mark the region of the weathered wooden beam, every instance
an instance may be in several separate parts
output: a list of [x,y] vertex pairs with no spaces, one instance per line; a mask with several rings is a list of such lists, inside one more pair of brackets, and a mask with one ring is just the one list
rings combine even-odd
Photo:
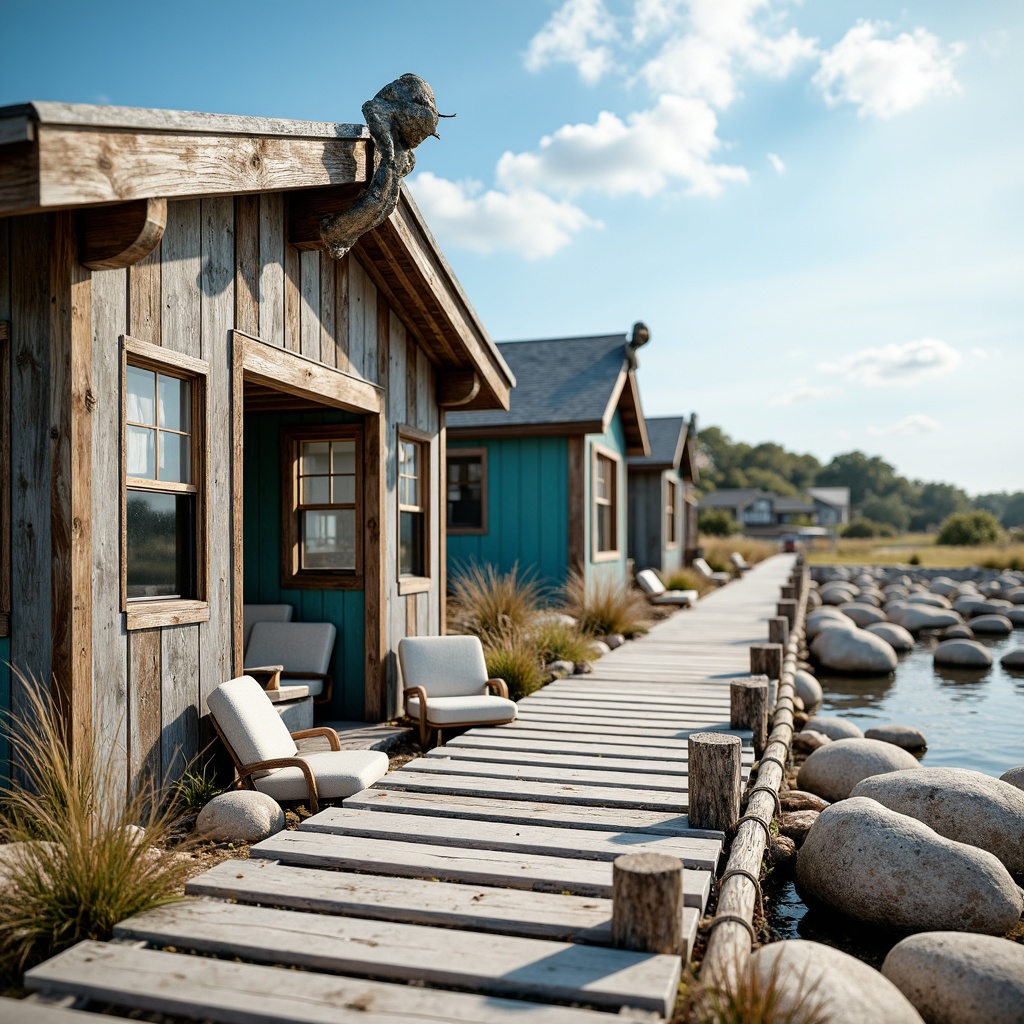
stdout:
[[323,218],[349,208],[364,189],[364,184],[353,183],[302,190],[287,197],[288,242],[300,251],[323,250],[324,245],[320,235],[320,225]]
[[167,200],[161,198],[137,200],[113,206],[92,208],[80,211],[77,216],[78,246],[78,260],[91,270],[122,269],[138,262],[154,250],[162,238],[167,220]]
[[478,374],[473,370],[452,370],[438,373],[436,394],[439,406],[446,408],[453,408],[464,405],[470,402],[479,394],[481,387],[481,382]]

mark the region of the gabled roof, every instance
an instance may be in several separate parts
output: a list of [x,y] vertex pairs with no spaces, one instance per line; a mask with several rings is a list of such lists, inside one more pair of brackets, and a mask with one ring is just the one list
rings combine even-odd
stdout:
[[813,487],[808,489],[808,494],[815,499],[838,509],[850,506],[850,489],[846,487]]
[[719,489],[709,493],[700,499],[699,504],[701,508],[733,508],[740,509],[748,507],[760,498],[773,499],[777,497],[770,492],[759,489]]
[[499,343],[497,347],[516,379],[509,410],[450,411],[446,418],[449,438],[459,438],[600,433],[606,431],[617,408],[621,413],[628,454],[646,455],[649,451],[648,434],[633,370],[626,355],[627,335],[612,335]]
[[811,502],[804,498],[799,496],[793,497],[773,495],[773,508],[776,513],[785,514],[813,514],[816,510],[816,506]]
[[629,456],[628,467],[638,471],[657,471],[674,470],[680,472],[687,481],[697,481],[698,474],[694,452],[695,437],[692,428],[696,421],[695,417],[688,420],[682,416],[646,418],[651,450],[648,456]]

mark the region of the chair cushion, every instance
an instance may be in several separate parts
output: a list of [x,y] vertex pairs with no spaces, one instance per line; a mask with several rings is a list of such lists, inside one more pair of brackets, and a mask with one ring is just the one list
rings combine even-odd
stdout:
[[[343,799],[371,786],[387,772],[389,762],[386,754],[378,750],[311,751],[300,756],[310,765],[316,780],[320,800]],[[308,791],[302,770],[297,767],[287,767],[274,770],[254,781],[256,788],[279,801],[299,801],[308,799]]]
[[698,592],[695,590],[675,590],[671,591],[665,591],[663,594],[650,598],[651,604],[662,605],[677,605],[690,606],[696,602],[698,598]]
[[244,645],[248,645],[252,629],[256,622],[265,621],[290,622],[293,615],[293,606],[289,604],[243,604],[243,613]]
[[209,694],[207,702],[210,711],[235,754],[243,765],[274,758],[294,756],[297,751],[296,744],[264,690],[252,677],[244,676],[222,683]]
[[666,588],[662,581],[652,569],[645,569],[636,574],[636,581],[640,588],[649,596],[659,596],[666,593]]
[[283,664],[285,669],[290,672],[327,673],[329,668],[337,631],[333,623],[285,622],[264,622],[254,624],[244,660],[247,665]]
[[405,638],[399,641],[399,658],[405,687],[422,686],[429,696],[448,697],[462,695],[483,695],[486,691],[487,671],[482,646],[478,636],[450,636]]
[[290,678],[287,680],[281,680],[279,685],[280,691],[285,691],[290,687],[303,686],[308,689],[308,694],[313,697],[319,696],[323,692],[324,684],[324,680],[320,678]]
[[[427,702],[427,718],[430,725],[463,725],[512,721],[517,717],[517,705],[513,701],[497,696],[465,695],[459,696],[438,697],[430,696]],[[420,713],[420,700],[414,696],[406,699],[406,713],[411,717],[418,720]]]

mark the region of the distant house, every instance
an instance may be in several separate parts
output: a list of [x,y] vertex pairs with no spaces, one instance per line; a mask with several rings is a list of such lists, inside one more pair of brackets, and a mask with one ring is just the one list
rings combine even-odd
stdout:
[[333,703],[323,709],[332,719],[388,719],[401,705],[396,649],[404,635],[441,632],[444,620],[443,450],[445,406],[505,409],[513,379],[408,196],[342,259],[330,258],[319,235],[320,219],[353,203],[374,172],[374,147],[364,126],[50,103],[0,109],[0,711],[28,715],[27,688],[8,663],[59,699],[73,756],[94,740],[116,755],[126,780],[172,781],[208,740],[206,696],[221,682],[243,671],[245,604],[288,602],[297,620],[335,624]]
[[637,325],[631,338],[623,334],[503,343],[497,348],[517,379],[508,410],[450,411],[447,416],[447,512],[449,572],[454,575],[459,564],[473,561],[507,571],[517,564],[551,587],[563,584],[571,568],[578,568],[589,580],[604,576],[624,581],[627,573],[627,457],[651,454],[635,373]]
[[689,563],[695,555],[697,541],[696,502],[692,489],[699,480],[695,457],[696,416],[687,421],[684,417],[647,418],[647,425],[651,450],[648,456],[630,456],[627,461],[628,473],[628,553],[637,570],[653,568],[667,575]]
[[787,526],[800,524],[824,527],[834,527],[849,522],[849,490],[845,488],[811,488],[805,496],[783,496],[761,489],[720,489],[711,492],[699,500],[698,510],[714,509],[727,511],[741,525],[744,533],[753,536],[775,537],[785,532]]

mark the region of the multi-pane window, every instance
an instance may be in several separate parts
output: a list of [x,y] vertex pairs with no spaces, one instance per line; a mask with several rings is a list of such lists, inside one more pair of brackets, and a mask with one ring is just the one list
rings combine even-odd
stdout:
[[401,576],[411,576],[424,577],[428,575],[426,560],[426,527],[428,492],[426,472],[426,446],[421,442],[400,436],[398,444],[399,553],[399,572]]
[[678,481],[671,479],[666,479],[665,484],[665,541],[668,546],[675,546],[679,543],[678,528]]
[[128,363],[125,370],[126,596],[130,601],[198,597],[197,547],[198,492],[197,449],[195,438],[196,380],[149,365]]
[[465,450],[455,449],[449,453],[446,464],[447,514],[447,529],[453,533],[487,533],[486,500],[486,449]]
[[596,553],[615,552],[618,546],[617,527],[617,464],[615,460],[596,450],[593,465],[593,515],[592,522],[593,546]]

